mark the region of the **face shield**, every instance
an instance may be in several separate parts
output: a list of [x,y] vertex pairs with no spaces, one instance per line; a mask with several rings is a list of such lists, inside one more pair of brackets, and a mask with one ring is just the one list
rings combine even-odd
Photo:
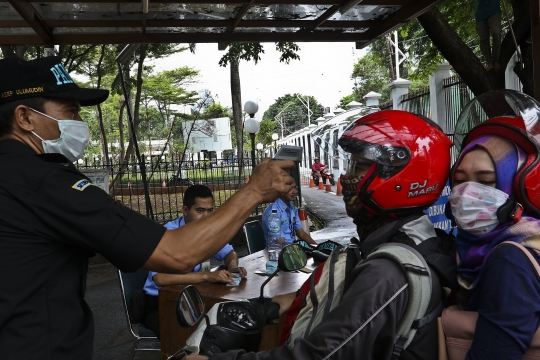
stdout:
[[339,139],[339,144],[343,150],[344,156],[347,160],[346,175],[353,176],[362,176],[367,172],[373,163],[380,164],[378,176],[384,179],[391,177],[402,169],[411,160],[411,153],[408,147],[401,141],[397,131],[388,122],[384,123],[386,119],[372,124],[352,124],[345,130],[343,136]]
[[523,93],[512,90],[505,89],[501,90],[490,91],[477,97],[467,104],[459,116],[456,125],[453,139],[458,151],[461,152],[466,135],[475,127],[480,124],[489,119],[499,117],[521,117],[523,120],[524,127],[530,140],[540,146],[540,126],[539,122],[540,110],[540,104],[533,98]]

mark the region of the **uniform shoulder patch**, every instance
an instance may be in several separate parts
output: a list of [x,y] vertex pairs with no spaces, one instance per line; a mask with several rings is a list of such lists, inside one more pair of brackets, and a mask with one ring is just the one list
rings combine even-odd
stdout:
[[71,187],[74,189],[81,191],[85,190],[87,187],[93,185],[91,181],[86,179],[83,179],[78,181]]

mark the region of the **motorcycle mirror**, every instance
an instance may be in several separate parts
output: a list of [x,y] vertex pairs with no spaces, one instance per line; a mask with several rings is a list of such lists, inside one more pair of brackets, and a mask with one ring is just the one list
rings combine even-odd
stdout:
[[304,267],[307,263],[307,257],[301,246],[298,244],[289,244],[284,246],[279,255],[278,260],[278,269],[271,275],[267,279],[261,286],[260,293],[259,302],[264,304],[264,286],[281,270],[288,272],[298,270]]
[[278,269],[285,271],[293,271],[298,270],[304,267],[307,263],[307,257],[301,246],[298,244],[290,244],[285,246],[282,250],[279,255],[278,262]]
[[205,314],[205,304],[199,291],[194,286],[191,285],[187,286],[180,292],[177,300],[176,311],[178,323],[183,327],[191,327],[197,324]]

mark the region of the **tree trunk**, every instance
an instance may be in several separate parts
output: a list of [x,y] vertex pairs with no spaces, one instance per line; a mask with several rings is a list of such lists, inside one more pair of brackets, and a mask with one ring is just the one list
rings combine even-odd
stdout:
[[[103,153],[105,157],[105,164],[109,166],[109,155],[107,138],[104,126],[103,120],[103,116],[101,107],[98,103],[97,107],[99,124],[101,135],[102,145],[103,149]],[[102,45],[100,58],[98,62],[97,69],[97,88],[100,89],[102,77],[101,71],[101,67],[105,54],[105,45]]]
[[[142,73],[144,61],[146,57],[148,48],[148,44],[144,44],[139,48],[140,54],[138,64],[136,88],[136,93],[134,102],[129,96],[131,104],[127,104],[127,100],[129,95],[125,94],[126,101],[125,106],[135,105],[131,107],[132,111],[132,114],[135,131],[137,130],[139,123],[139,106],[141,97],[142,85]],[[122,165],[119,170],[115,178],[112,182],[114,183],[121,178],[127,167],[128,159],[132,158],[131,164],[135,162],[134,157],[134,145],[135,137],[129,129],[128,133],[130,134],[128,146],[121,162]],[[129,74],[129,70],[126,66],[126,73]],[[119,75],[123,77],[123,74]]]
[[125,100],[121,102],[120,107],[118,122],[119,130],[120,151],[119,158],[120,160],[124,158],[125,149],[124,148],[124,133],[123,114],[125,106]]
[[[466,44],[462,40],[435,6],[417,18],[429,37],[438,49],[476,96],[493,89],[504,88],[504,72],[500,71],[503,80],[502,87],[494,76],[490,76],[478,58]],[[504,69],[506,65],[501,63],[501,69]]]
[[241,177],[243,171],[243,115],[242,111],[241,88],[240,78],[239,71],[239,61],[235,62],[231,61],[230,64],[231,88],[232,108],[235,127],[236,139],[238,166],[239,164],[239,181]]
[[[418,20],[434,44],[476,96],[491,90],[505,88],[504,70],[516,50],[510,30],[502,41],[500,58],[501,70],[498,72],[486,70],[479,59],[457,34],[437,8],[435,6],[417,18]],[[530,23],[528,16],[529,1],[512,0],[514,11],[515,20],[512,26],[519,44],[525,44],[525,40],[530,29]],[[522,74],[516,71],[524,86],[532,76],[532,72],[528,74],[530,70],[526,67]],[[529,87],[525,86],[523,90],[530,95]],[[507,20],[503,12],[503,21]]]

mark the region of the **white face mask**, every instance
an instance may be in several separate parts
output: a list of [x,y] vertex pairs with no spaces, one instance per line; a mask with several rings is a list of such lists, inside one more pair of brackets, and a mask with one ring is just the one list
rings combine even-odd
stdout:
[[478,236],[484,235],[494,229],[499,223],[497,216],[497,211],[507,200],[509,195],[495,188],[474,182],[466,182],[455,186],[452,190],[452,195],[448,197],[454,218],[459,228],[468,232],[473,235]]
[[42,141],[43,149],[45,153],[60,153],[70,160],[69,161],[74,162],[80,159],[90,139],[88,124],[83,121],[71,120],[58,120],[50,116],[31,108],[31,110],[48,118],[58,122],[60,133],[60,137],[55,140],[45,140],[32,131],[32,133]]

